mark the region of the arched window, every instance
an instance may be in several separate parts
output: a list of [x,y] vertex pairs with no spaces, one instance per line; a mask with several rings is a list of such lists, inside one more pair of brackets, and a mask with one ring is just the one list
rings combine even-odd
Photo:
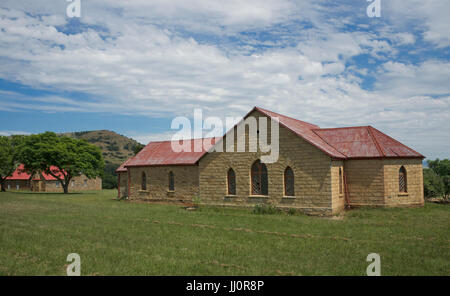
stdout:
[[342,194],[343,192],[343,181],[342,170],[343,169],[339,168],[339,194]]
[[171,170],[169,173],[169,189],[170,191],[174,191],[175,190],[174,185],[174,174]]
[[236,195],[236,182],[235,173],[233,169],[231,168],[228,170],[227,177],[228,195]]
[[406,193],[407,191],[407,174],[406,169],[402,166],[399,170],[399,192],[403,192]]
[[145,172],[142,172],[141,186],[141,190],[146,190],[147,188],[146,183],[147,185],[146,176]]
[[284,175],[284,186],[285,196],[294,196],[294,174],[293,170],[289,167],[288,166],[285,170]]
[[251,168],[251,179],[252,195],[268,195],[268,179],[267,168],[265,164],[260,162],[260,160],[256,160],[258,161],[255,161]]

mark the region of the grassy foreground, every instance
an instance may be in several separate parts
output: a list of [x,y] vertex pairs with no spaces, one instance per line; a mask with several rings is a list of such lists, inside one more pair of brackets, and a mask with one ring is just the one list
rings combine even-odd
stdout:
[[66,258],[69,253],[81,254],[81,275],[365,275],[368,264],[365,259],[370,252],[381,254],[381,275],[450,275],[450,209],[449,205],[427,204],[424,208],[360,209],[347,212],[343,218],[323,218],[288,214],[256,215],[247,209],[202,208],[196,211],[187,211],[179,206],[132,203],[114,200],[116,192],[112,190],[105,190],[101,192],[75,193],[67,195],[51,193],[0,193],[0,275],[65,275]]

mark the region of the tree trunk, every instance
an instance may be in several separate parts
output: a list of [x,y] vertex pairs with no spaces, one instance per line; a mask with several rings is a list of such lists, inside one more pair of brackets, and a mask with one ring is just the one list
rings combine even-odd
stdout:
[[1,179],[0,182],[0,191],[2,192],[6,192],[6,190],[4,186],[4,183],[5,179]]
[[64,194],[67,194],[68,192],[68,186],[69,188],[68,183],[64,184],[63,185]]

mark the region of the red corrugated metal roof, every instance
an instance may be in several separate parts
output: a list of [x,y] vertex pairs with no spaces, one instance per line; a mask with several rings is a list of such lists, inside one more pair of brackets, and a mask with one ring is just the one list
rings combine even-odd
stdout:
[[31,176],[27,173],[23,171],[24,166],[22,163],[19,167],[18,166],[14,172],[13,172],[12,176],[8,177],[7,176],[7,180],[28,180],[30,177]]
[[414,157],[423,158],[424,156],[410,148],[393,139],[385,134],[370,126],[361,126],[359,127],[350,127],[321,129],[314,129],[313,131],[328,143],[334,147],[348,158],[369,158],[392,157]]
[[126,172],[127,170],[125,166],[134,156],[132,156],[119,166],[115,171],[116,173],[121,172]]
[[386,157],[419,157],[424,158],[426,157],[411,148],[403,144],[387,135],[376,129],[370,126],[369,128],[374,137],[376,141],[380,146],[382,150],[383,155]]
[[[135,166],[149,166],[172,165],[193,165],[213,146],[209,144],[206,150],[205,150],[202,144],[202,140],[203,142],[215,144],[215,138],[205,138],[203,139],[180,140],[180,144],[190,145],[191,149],[191,152],[182,151],[178,152],[173,151],[172,146],[172,141],[151,142],[146,146],[136,155],[130,159],[124,164],[124,168]],[[201,145],[201,152],[194,152],[194,145]]]
[[336,158],[345,158],[346,156],[340,152],[334,147],[325,141],[315,133],[314,133],[313,129],[320,129],[320,127],[316,125],[302,121],[289,117],[270,111],[257,107],[255,107],[250,113],[254,110],[256,110],[262,113],[271,118],[278,117],[280,124],[293,132],[306,141],[310,143],[318,148],[323,151],[330,156]]
[[[12,176],[6,178],[9,180],[28,180],[30,177],[30,175],[24,171],[24,165],[22,164],[17,167],[17,168],[12,175]],[[50,175],[51,174],[42,173],[43,178],[48,181],[57,180],[57,179]],[[61,173],[60,173],[58,168],[53,166],[52,165],[51,169],[54,174],[61,177]],[[40,176],[38,179],[37,175],[33,180],[40,180]]]
[[[255,106],[244,118],[248,117],[255,110],[271,118],[277,118],[280,124],[333,158],[343,159],[352,158],[402,157],[410,157],[425,158],[421,154],[408,147],[370,126],[321,129],[319,126],[267,110]],[[194,140],[184,140],[189,142],[192,152],[173,152],[171,145],[171,141],[151,142],[135,156],[129,159],[118,168],[115,172],[125,172],[128,166],[187,165],[195,165],[208,149],[198,152],[194,152],[194,143],[200,143],[203,139],[196,139]],[[215,138],[208,138],[208,140]]]

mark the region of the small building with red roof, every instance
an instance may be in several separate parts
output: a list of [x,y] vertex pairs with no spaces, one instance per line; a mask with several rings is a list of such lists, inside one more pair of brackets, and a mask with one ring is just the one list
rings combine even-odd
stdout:
[[[262,203],[269,203],[279,208],[300,210],[308,213],[329,215],[340,212],[346,207],[373,206],[420,206],[424,204],[423,189],[422,162],[424,156],[371,126],[366,126],[335,128],[325,128],[261,108],[255,107],[241,121],[220,138],[185,140],[181,141],[190,151],[174,151],[172,141],[150,142],[143,150],[116,169],[119,176],[119,197],[126,197],[131,200],[135,199],[174,201],[192,201],[195,196],[204,204],[223,206],[237,206],[250,207]],[[259,146],[253,152],[250,148],[252,143],[259,141],[258,136],[263,123],[267,122],[267,143],[272,143],[271,119],[279,124],[279,148],[277,160],[273,162],[266,162],[262,159],[271,152],[262,152]],[[239,125],[243,125],[245,129],[245,151],[237,152],[237,137]],[[250,118],[256,122],[257,138],[249,132]],[[227,147],[235,147],[229,152]]]
[[[9,190],[30,190],[36,192],[63,192],[63,189],[58,179],[49,174],[44,173],[36,174],[33,177],[24,170],[24,165],[20,164],[16,169],[11,176],[7,177],[5,183],[5,187]],[[97,190],[102,190],[102,178],[90,179],[83,175],[72,178],[70,182],[69,188],[74,191]],[[51,171],[58,177],[61,173],[57,167],[51,167]]]

